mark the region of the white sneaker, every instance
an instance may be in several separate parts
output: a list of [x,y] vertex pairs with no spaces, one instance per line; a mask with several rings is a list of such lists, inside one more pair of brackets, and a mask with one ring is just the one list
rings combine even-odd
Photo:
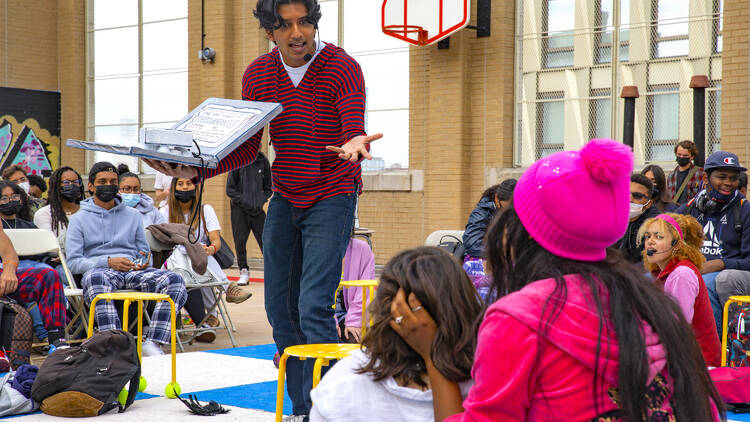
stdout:
[[238,283],[238,285],[248,285],[249,279],[249,270],[244,268],[240,270],[240,275]]
[[281,422],[303,422],[305,417],[305,415],[291,415],[284,417]]
[[150,340],[147,340],[142,343],[142,356],[146,357],[163,355],[165,354],[162,350],[160,345]]

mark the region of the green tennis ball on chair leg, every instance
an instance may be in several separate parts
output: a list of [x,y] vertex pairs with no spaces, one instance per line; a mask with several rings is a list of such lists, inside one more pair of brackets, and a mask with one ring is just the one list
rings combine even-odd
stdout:
[[119,394],[118,395],[118,402],[122,405],[124,406],[126,404],[128,395],[128,390],[124,388],[123,388]]
[[166,386],[165,393],[166,397],[171,399],[176,398],[181,393],[181,389],[178,383],[174,382],[175,383],[170,383]]
[[144,392],[147,387],[147,383],[144,377],[142,376],[141,375],[139,382],[139,392]]

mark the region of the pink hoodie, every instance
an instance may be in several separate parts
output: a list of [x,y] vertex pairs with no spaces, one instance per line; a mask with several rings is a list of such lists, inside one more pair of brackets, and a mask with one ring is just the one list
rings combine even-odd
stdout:
[[[343,280],[373,280],[375,271],[374,255],[366,241],[352,238],[347,248],[344,259]],[[345,326],[350,327],[361,327],[362,311],[362,288],[358,287],[349,287],[343,289],[343,294],[344,304],[347,311],[345,318]]]
[[[607,413],[618,409],[610,395],[616,392],[618,377],[618,344],[611,320],[607,318],[603,326],[600,352],[597,360],[596,349],[598,338],[599,320],[592,297],[582,277],[575,275],[566,277],[567,287],[567,300],[552,325],[548,327],[543,342],[539,342],[540,321],[544,304],[555,288],[555,281],[551,279],[534,282],[523,289],[504,297],[488,308],[485,318],[480,328],[472,376],[475,383],[464,403],[465,412],[446,419],[453,421],[590,421],[600,417],[615,416]],[[665,397],[671,396],[671,382],[665,370],[666,363],[665,354],[658,337],[647,324],[642,324],[650,363],[648,383]],[[668,400],[655,397],[656,407],[652,413],[672,413]],[[604,312],[608,311],[608,296],[604,290],[601,295]],[[594,369],[598,359],[598,380],[594,378]],[[548,318],[550,310],[548,303],[544,318]]]

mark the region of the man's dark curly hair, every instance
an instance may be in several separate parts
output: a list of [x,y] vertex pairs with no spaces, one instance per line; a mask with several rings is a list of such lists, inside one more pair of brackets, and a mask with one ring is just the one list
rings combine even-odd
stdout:
[[258,0],[256,8],[253,12],[254,16],[260,21],[260,27],[268,31],[272,31],[281,28],[280,18],[278,14],[279,6],[286,4],[299,3],[304,4],[308,10],[307,18],[308,22],[312,24],[317,30],[318,23],[322,15],[320,6],[316,0]]

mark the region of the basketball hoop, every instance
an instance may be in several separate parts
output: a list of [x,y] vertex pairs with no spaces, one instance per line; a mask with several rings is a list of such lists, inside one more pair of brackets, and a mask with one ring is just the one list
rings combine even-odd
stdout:
[[418,46],[426,46],[437,42],[466,27],[469,22],[470,5],[469,0],[383,0],[382,9],[382,30],[385,34]]

